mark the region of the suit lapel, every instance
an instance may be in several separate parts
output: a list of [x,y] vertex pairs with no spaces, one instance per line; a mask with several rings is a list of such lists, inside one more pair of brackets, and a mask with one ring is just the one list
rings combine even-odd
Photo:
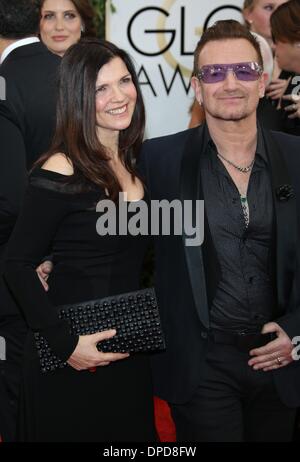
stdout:
[[291,179],[286,164],[278,146],[275,142],[270,132],[262,130],[262,133],[271,169],[271,179],[273,194],[274,206],[276,221],[276,272],[277,288],[278,304],[280,311],[285,311],[292,291],[292,286],[296,264],[297,232],[297,219],[296,200],[294,195],[291,195]]
[[[204,127],[202,126],[197,129],[193,130],[187,140],[182,160],[181,168],[180,197],[181,201],[188,200],[193,204],[193,220],[196,215],[196,199],[204,200],[201,186],[200,165],[200,156],[203,149],[204,133]],[[205,327],[209,328],[209,314],[207,296],[206,283],[203,259],[203,254],[201,246],[185,246],[185,239],[191,236],[187,236],[183,230],[183,245],[195,304],[200,320]]]

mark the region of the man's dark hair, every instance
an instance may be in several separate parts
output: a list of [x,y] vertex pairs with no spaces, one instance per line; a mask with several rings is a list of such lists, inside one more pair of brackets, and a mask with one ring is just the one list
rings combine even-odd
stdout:
[[258,64],[260,64],[263,68],[263,61],[259,43],[256,39],[247,28],[246,26],[234,20],[220,20],[206,30],[201,37],[197,45],[196,49],[194,53],[194,65],[193,74],[197,76],[198,70],[199,72],[198,65],[199,57],[200,53],[206,44],[212,41],[218,41],[240,39],[244,39],[248,41],[253,47],[256,51]]
[[0,0],[0,38],[9,39],[20,39],[38,34],[40,16],[39,11],[40,2],[37,0]]

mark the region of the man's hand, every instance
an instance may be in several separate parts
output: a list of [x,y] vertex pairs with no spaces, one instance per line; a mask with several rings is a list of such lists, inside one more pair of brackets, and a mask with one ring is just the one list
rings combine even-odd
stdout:
[[53,269],[53,263],[49,260],[47,260],[44,262],[36,268],[36,271],[41,282],[46,292],[47,291],[49,290],[49,287],[47,283],[48,278]]
[[286,366],[293,361],[291,354],[294,347],[291,340],[282,328],[275,322],[271,322],[266,324],[265,324],[262,330],[261,334],[275,333],[277,337],[276,339],[268,343],[264,346],[250,351],[250,355],[253,356],[247,364],[255,370],[259,370],[268,371]]
[[116,334],[116,330],[113,329],[89,335],[80,336],[79,341],[73,353],[67,361],[69,365],[78,371],[89,369],[93,371],[95,367],[100,366],[106,366],[112,362],[124,359],[130,355],[128,353],[124,354],[118,353],[103,353],[97,349],[97,343],[102,341],[106,339],[112,338]]

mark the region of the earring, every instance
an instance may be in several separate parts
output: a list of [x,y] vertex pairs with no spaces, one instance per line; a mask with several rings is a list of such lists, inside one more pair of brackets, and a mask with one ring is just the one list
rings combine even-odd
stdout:
[[83,24],[81,26],[81,32],[84,33],[85,32],[85,28]]

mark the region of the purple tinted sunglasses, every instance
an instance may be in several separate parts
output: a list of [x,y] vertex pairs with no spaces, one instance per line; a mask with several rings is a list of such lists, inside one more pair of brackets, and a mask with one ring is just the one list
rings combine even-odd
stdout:
[[243,63],[223,64],[215,64],[202,66],[197,75],[198,79],[208,84],[213,83],[219,82],[225,80],[228,71],[232,71],[235,75],[238,80],[245,81],[253,81],[258,80],[261,75],[263,71],[262,67],[258,63],[254,62],[241,62]]

